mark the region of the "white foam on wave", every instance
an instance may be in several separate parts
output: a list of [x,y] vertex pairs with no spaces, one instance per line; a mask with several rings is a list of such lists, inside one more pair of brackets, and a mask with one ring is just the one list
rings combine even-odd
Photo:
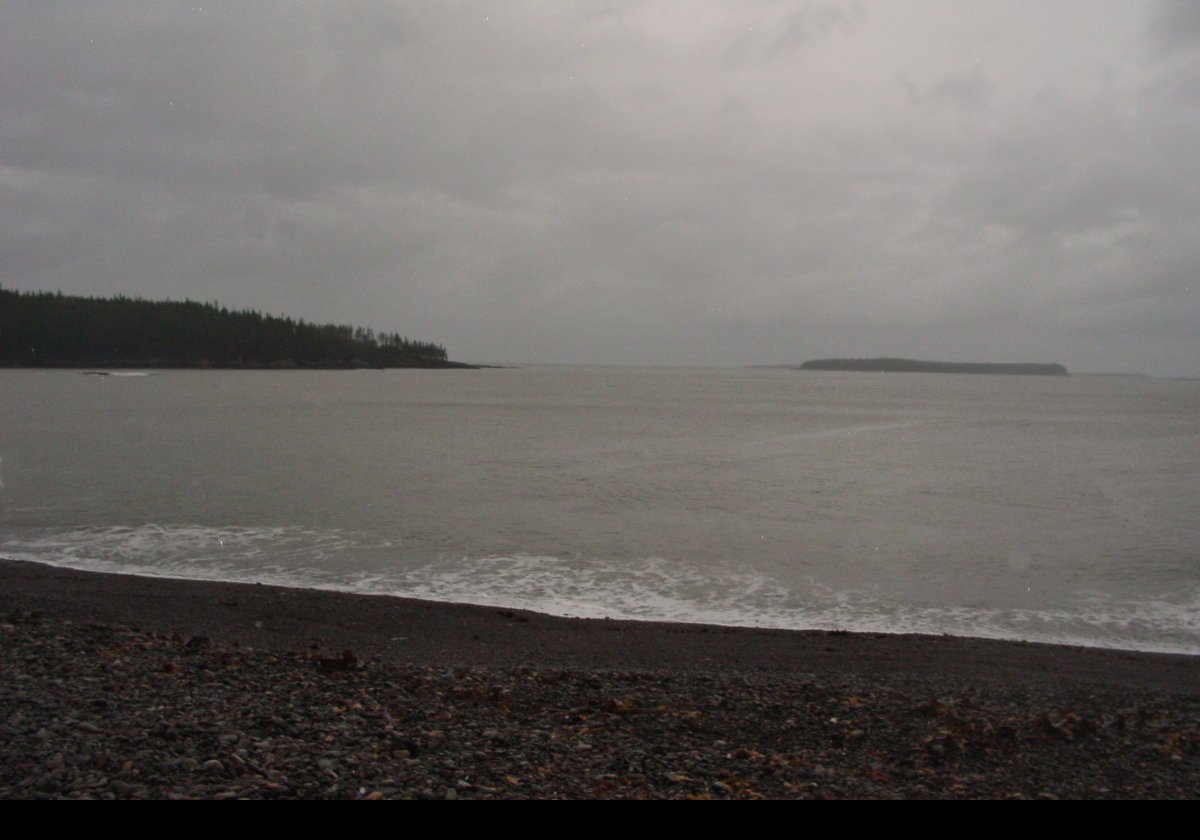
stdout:
[[[427,599],[527,609],[550,614],[580,617],[741,624],[753,623],[756,612],[787,598],[788,592],[769,578],[752,571],[703,571],[677,561],[655,558],[598,563],[590,560],[534,555],[490,556],[440,561],[398,576],[405,595]],[[395,580],[375,582],[375,586],[395,585]]]
[[1050,610],[901,605],[881,593],[837,590],[810,581],[803,591],[791,590],[769,576],[750,570],[704,571],[672,559],[650,558],[601,563],[534,555],[512,555],[443,561],[385,579],[360,580],[361,591],[529,610],[563,616],[682,622],[787,629],[851,630],[856,632],[941,634],[1177,653],[1200,654],[1200,587],[1178,598],[1120,604],[1101,594],[1091,595],[1069,608]]
[[[47,530],[0,538],[0,556],[84,570],[177,578],[274,584],[533,610],[554,615],[797,629],[847,630],[865,632],[943,634],[1180,653],[1200,654],[1200,586],[1154,599],[1123,603],[1101,593],[1086,594],[1060,609],[1010,609],[900,604],[886,593],[832,589],[814,581],[793,588],[753,569],[706,569],[667,558],[607,559],[522,554],[440,558],[434,561],[401,558],[405,546],[347,531],[281,527],[253,527],[151,524]],[[363,555],[395,559],[369,565],[358,561]]]
[[[133,526],[102,526],[46,530],[0,540],[0,556],[88,571],[203,580],[213,580],[355,590],[337,570],[340,560],[351,555],[362,543],[352,535],[338,530],[325,531],[292,527],[256,527],[148,524]],[[391,543],[379,542],[374,547],[387,549]]]

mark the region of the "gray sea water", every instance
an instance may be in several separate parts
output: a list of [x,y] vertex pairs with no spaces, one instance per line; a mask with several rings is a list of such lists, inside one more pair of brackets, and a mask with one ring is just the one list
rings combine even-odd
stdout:
[[230,372],[164,371],[140,375],[85,376],[73,371],[0,371],[0,555],[86,569],[193,578],[269,582],[527,608],[558,614],[711,622],[754,626],[944,633],[1200,654],[1200,383],[1133,377],[1035,377],[836,373],[727,369],[538,367],[475,371]]

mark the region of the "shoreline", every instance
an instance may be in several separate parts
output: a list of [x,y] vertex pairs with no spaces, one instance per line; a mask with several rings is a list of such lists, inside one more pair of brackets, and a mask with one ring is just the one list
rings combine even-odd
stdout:
[[279,589],[365,596],[457,607],[501,610],[568,620],[622,622],[636,626],[705,627],[728,631],[752,631],[881,637],[950,638],[1028,645],[1041,645],[1056,648],[1079,648],[1122,653],[1175,655],[1200,659],[1200,647],[1194,645],[1182,646],[1137,647],[1109,645],[1087,638],[1024,638],[985,631],[978,633],[928,629],[893,629],[847,625],[821,626],[790,626],[786,624],[725,622],[700,616],[661,618],[617,614],[589,613],[590,606],[575,606],[572,612],[558,611],[530,605],[521,606],[501,601],[494,602],[440,598],[422,594],[405,595],[384,591],[361,590],[351,585],[316,585],[297,580],[277,579],[222,579],[201,577],[143,568],[127,571],[114,568],[82,568],[44,560],[18,559],[0,555],[0,563],[26,563],[82,573],[213,584],[264,586]]
[[29,608],[69,620],[118,623],[160,633],[200,635],[273,652],[318,647],[341,650],[349,647],[389,661],[469,667],[516,667],[533,660],[558,667],[696,671],[731,668],[736,671],[843,670],[955,675],[983,679],[1063,677],[1096,683],[1200,694],[1200,655],[1169,653],[964,636],[834,630],[802,630],[627,619],[567,617],[515,608],[256,583],[242,583],[89,571],[0,557],[0,610]]
[[512,610],[313,590],[84,572],[0,559],[0,727],[8,745],[0,770],[0,798],[1054,798],[1065,797],[1196,798],[1200,789],[1200,657],[949,637],[778,630],[564,618]]

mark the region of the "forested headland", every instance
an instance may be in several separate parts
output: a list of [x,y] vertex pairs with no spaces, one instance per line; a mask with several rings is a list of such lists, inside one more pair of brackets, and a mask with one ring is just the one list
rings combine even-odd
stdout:
[[127,297],[93,298],[0,289],[0,367],[279,368],[335,369],[420,367],[425,368],[473,367],[448,360],[444,346],[354,326],[313,323],[246,310],[234,311],[213,303],[154,301]]

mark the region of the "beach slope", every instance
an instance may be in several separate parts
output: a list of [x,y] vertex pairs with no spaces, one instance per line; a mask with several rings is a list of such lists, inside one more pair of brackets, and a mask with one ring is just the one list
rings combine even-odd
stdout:
[[943,637],[782,631],[560,618],[518,611],[319,591],[96,574],[0,560],[0,720],[7,750],[0,771],[0,798],[493,798],[1196,797],[1200,788],[1200,658]]

